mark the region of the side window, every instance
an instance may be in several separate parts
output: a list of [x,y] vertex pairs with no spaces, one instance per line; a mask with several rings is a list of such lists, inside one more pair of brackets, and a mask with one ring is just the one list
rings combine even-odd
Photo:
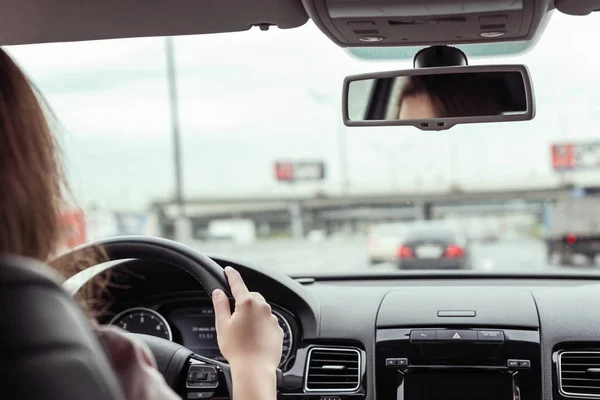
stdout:
[[348,100],[349,98],[348,110],[349,120],[364,120],[367,112],[375,82],[374,78],[365,80],[352,82],[349,87]]

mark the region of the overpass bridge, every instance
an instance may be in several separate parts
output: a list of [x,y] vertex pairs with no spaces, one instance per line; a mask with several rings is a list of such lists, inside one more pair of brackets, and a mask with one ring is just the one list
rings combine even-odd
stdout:
[[261,212],[288,210],[291,204],[296,204],[307,210],[329,210],[378,206],[394,207],[400,207],[431,204],[432,205],[449,205],[478,204],[490,202],[508,202],[512,201],[539,202],[555,201],[572,196],[573,188],[569,186],[521,190],[471,191],[446,191],[422,193],[408,193],[404,192],[373,194],[356,193],[344,195],[286,196],[205,197],[187,199],[181,204],[171,200],[153,202],[153,207],[162,209],[166,214],[175,217],[178,213],[181,206],[185,210],[185,215],[205,215],[209,216],[232,213]]
[[207,197],[188,199],[182,204],[170,200],[154,202],[153,207],[162,217],[162,225],[173,228],[174,221],[182,217],[190,220],[195,227],[200,229],[207,226],[210,220],[233,218],[249,218],[260,224],[265,224],[274,230],[289,231],[290,226],[294,236],[301,237],[310,229],[324,229],[330,231],[343,224],[351,224],[380,221],[431,219],[450,214],[497,214],[520,212],[540,214],[543,203],[559,201],[573,196],[573,187],[569,185],[523,190],[463,191],[459,190],[422,193],[408,193],[404,192],[372,194],[351,193],[347,195],[283,196]]

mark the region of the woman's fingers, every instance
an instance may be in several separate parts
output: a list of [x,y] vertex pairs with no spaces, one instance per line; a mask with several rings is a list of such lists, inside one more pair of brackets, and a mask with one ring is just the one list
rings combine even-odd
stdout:
[[244,282],[240,274],[234,269],[230,267],[226,267],[225,272],[228,279],[235,302],[236,307],[259,307],[258,309],[271,314],[271,308],[264,297],[260,293],[254,292],[250,292]]
[[236,270],[231,267],[226,267],[225,271],[231,290],[233,296],[236,302],[236,303],[245,300],[249,296],[249,292],[240,274]]
[[229,299],[225,293],[221,289],[216,289],[213,293],[212,297],[215,313],[215,321],[218,332],[222,326],[230,320],[231,316],[231,312]]

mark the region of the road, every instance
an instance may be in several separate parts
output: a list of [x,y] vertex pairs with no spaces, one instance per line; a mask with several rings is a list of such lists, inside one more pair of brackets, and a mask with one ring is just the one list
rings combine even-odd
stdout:
[[[306,275],[313,273],[329,272],[342,274],[346,272],[395,270],[394,265],[384,264],[373,267],[367,262],[366,238],[337,238],[316,242],[305,240],[281,240],[263,241],[246,245],[236,245],[228,243],[188,243],[193,247],[212,256],[220,256],[258,266],[276,270],[288,274]],[[475,269],[493,272],[526,271],[538,271],[546,268],[546,250],[544,242],[528,237],[507,237],[493,243],[475,243],[471,245],[470,251]]]
[[[389,264],[371,266],[368,261],[367,250],[367,239],[363,237],[357,238],[337,238],[316,242],[305,240],[293,240],[287,239],[264,241],[244,245],[240,244],[224,243],[188,242],[187,245],[211,256],[221,257],[262,268],[274,270],[287,274],[305,276],[322,273],[341,274],[349,272],[396,271],[395,265]],[[473,243],[469,248],[475,270],[486,272],[540,272],[573,271],[574,267],[556,269],[547,265],[545,244],[541,241],[530,237],[514,235],[492,243]],[[74,278],[71,284],[77,286],[86,280],[96,270],[92,268]],[[591,271],[588,267],[585,272]]]

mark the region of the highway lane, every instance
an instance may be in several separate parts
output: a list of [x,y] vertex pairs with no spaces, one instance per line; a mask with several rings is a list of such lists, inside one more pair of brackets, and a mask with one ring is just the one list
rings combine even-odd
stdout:
[[524,236],[519,238],[505,238],[493,243],[476,243],[471,246],[471,254],[473,258],[475,268],[484,271],[538,271],[547,268],[546,247],[545,242]]
[[[390,264],[371,266],[368,262],[366,237],[330,239],[319,242],[311,242],[307,240],[282,240],[262,241],[245,245],[237,245],[229,243],[189,243],[195,248],[211,255],[224,257],[289,274],[305,274],[325,272],[342,274],[346,272],[395,270],[395,266]],[[509,237],[490,243],[473,243],[469,249],[476,270],[496,272],[521,271],[539,271],[546,268],[546,250],[544,242],[528,237]]]

